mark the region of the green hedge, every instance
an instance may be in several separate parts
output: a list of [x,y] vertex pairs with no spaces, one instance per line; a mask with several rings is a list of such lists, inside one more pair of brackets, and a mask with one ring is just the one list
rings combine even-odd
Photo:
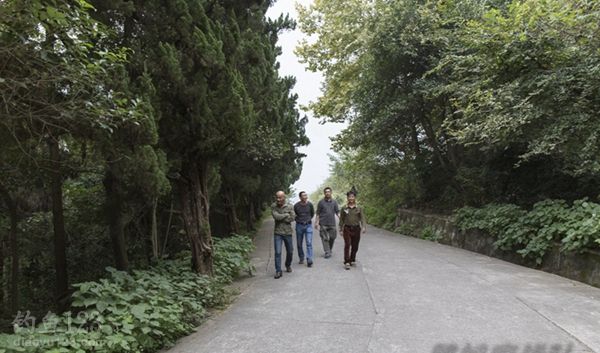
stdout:
[[581,251],[598,248],[600,244],[600,204],[590,202],[583,198],[570,204],[562,200],[547,200],[536,203],[531,210],[526,210],[518,206],[510,204],[489,204],[482,208],[465,207],[455,211],[455,220],[460,229],[480,229],[497,238],[495,245],[502,250],[514,250],[524,256],[534,258],[539,265],[544,255],[554,242],[561,242],[561,251]]
[[86,282],[73,285],[76,289],[72,296],[72,310],[60,316],[49,314],[35,324],[24,315],[18,318],[24,325],[16,328],[14,334],[0,336],[0,353],[21,352],[153,352],[173,343],[176,339],[189,333],[206,317],[206,309],[224,304],[227,298],[224,286],[229,283],[241,272],[250,269],[249,255],[254,248],[251,239],[245,236],[235,236],[228,238],[215,240],[215,276],[211,278],[193,273],[190,269],[190,258],[185,254],[174,260],[163,261],[149,270],[127,273],[108,268],[109,276],[96,282]]

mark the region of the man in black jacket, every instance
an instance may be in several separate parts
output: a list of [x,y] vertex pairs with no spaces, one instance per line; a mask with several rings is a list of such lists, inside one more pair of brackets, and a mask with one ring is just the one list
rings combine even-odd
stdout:
[[296,220],[296,231],[297,245],[299,260],[299,264],[303,264],[305,257],[303,242],[306,238],[306,261],[308,267],[312,267],[313,263],[313,255],[312,240],[313,236],[312,225],[312,219],[315,213],[313,204],[308,200],[308,196],[306,192],[303,191],[299,193],[300,201],[294,205],[294,211],[296,215],[295,222]]

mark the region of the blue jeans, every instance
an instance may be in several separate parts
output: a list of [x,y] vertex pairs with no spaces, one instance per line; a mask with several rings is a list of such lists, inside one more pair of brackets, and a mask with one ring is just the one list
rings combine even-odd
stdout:
[[274,247],[275,253],[274,257],[275,267],[276,272],[282,272],[281,267],[282,243],[285,243],[286,253],[285,266],[287,267],[291,266],[293,254],[293,246],[292,235],[274,234]]
[[313,251],[312,242],[313,236],[312,223],[304,224],[296,224],[296,232],[297,244],[299,260],[304,260],[305,256],[304,252],[303,243],[304,237],[306,240],[306,258],[308,263],[312,263],[313,255]]

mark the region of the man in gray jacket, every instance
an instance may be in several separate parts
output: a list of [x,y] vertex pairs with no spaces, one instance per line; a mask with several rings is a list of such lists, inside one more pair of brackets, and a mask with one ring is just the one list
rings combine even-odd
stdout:
[[337,235],[336,230],[336,216],[339,217],[339,207],[336,201],[332,197],[332,190],[329,186],[324,189],[324,198],[318,202],[315,220],[315,227],[319,232],[322,241],[325,254],[324,257],[329,259],[332,255],[332,251],[334,242]]
[[278,191],[276,194],[276,202],[271,205],[273,218],[275,222],[274,233],[274,248],[275,252],[274,256],[275,268],[275,279],[282,277],[281,261],[282,247],[282,241],[285,245],[286,251],[286,257],[285,262],[286,272],[292,272],[291,266],[293,254],[292,229],[291,223],[295,218],[295,214],[292,205],[286,202],[286,194],[282,191]]

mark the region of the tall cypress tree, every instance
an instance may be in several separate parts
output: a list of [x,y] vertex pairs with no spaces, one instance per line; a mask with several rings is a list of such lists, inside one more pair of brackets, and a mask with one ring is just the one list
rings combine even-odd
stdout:
[[[271,200],[274,189],[286,189],[299,176],[301,155],[297,151],[297,147],[309,143],[304,134],[305,118],[301,118],[296,109],[296,97],[290,93],[293,86],[294,79],[278,77],[278,69],[277,56],[280,51],[277,45],[277,38],[280,31],[294,28],[295,23],[287,17],[281,17],[274,21],[267,19],[265,15],[271,1],[258,1],[251,3],[228,2],[228,20],[230,24],[225,32],[226,41],[224,46],[227,60],[241,73],[249,97],[245,102],[250,110],[252,127],[242,142],[233,149],[226,152],[228,156],[221,165],[220,170],[222,184],[220,194],[226,219],[226,229],[230,232],[237,232],[239,228],[237,208],[244,209],[248,229],[255,220],[255,214],[264,202]],[[226,45],[234,42],[238,45]]]
[[199,273],[212,274],[212,240],[209,222],[209,178],[224,156],[223,152],[240,142],[247,128],[247,111],[244,106],[245,91],[239,72],[226,61],[223,49],[223,36],[226,25],[226,10],[217,3],[204,1],[179,0],[175,1],[152,1],[136,2],[129,18],[125,20],[135,54],[132,62],[146,69],[154,87],[153,104],[159,122],[160,144],[166,153],[171,168],[170,175],[174,181],[174,188],[182,213],[184,227],[189,239],[192,251],[192,268]]
[[172,1],[141,1],[125,2],[115,1],[97,1],[98,15],[122,31],[124,43],[134,51],[128,72],[132,79],[146,75],[150,78],[153,89],[152,102],[159,126],[160,146],[168,157],[173,190],[192,249],[192,268],[199,273],[212,273],[212,237],[209,220],[210,200],[210,182],[219,172],[222,200],[230,220],[229,230],[237,230],[236,206],[245,203],[248,208],[259,209],[262,202],[271,198],[272,187],[288,187],[285,183],[298,177],[300,156],[295,147],[307,143],[303,128],[305,121],[299,117],[295,104],[296,97],[289,94],[294,80],[279,78],[277,74],[276,49],[277,32],[292,25],[289,20],[281,20],[275,23],[268,22],[264,16],[271,1],[256,1],[252,2],[184,0]]

